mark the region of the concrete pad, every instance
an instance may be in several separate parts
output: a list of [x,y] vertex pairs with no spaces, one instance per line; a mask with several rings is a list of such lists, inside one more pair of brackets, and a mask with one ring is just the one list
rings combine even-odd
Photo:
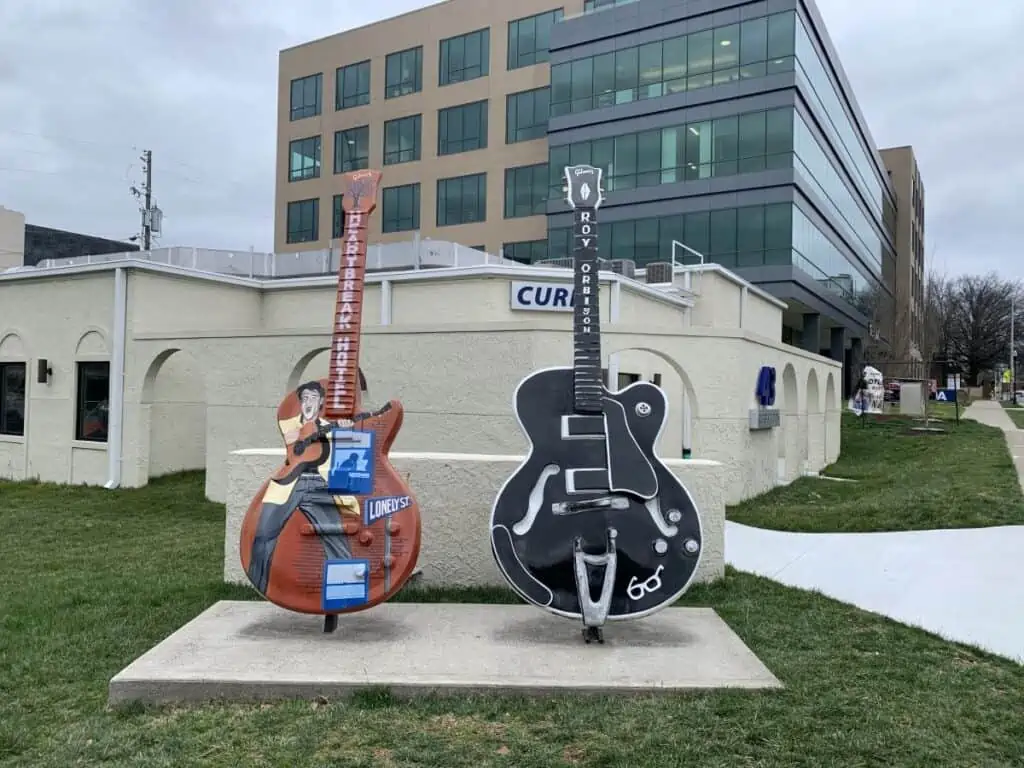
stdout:
[[383,604],[363,613],[340,616],[337,632],[324,634],[320,617],[291,613],[266,602],[221,601],[206,610],[113,677],[109,685],[109,703],[164,703],[212,700],[261,700],[341,695],[374,686],[388,686],[396,696],[430,693],[645,693],[717,688],[779,688],[781,684],[711,608],[668,608],[644,619],[607,624],[604,645],[583,643],[580,625],[530,606],[447,604]]

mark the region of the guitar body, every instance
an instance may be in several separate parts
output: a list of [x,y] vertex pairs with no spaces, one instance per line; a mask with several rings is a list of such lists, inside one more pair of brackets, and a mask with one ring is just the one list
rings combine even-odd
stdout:
[[[491,546],[497,564],[512,587],[528,602],[567,618],[581,618],[582,610],[576,578],[574,542],[579,541],[587,555],[605,554],[611,529],[617,556],[608,620],[637,619],[670,604],[685,592],[697,571],[703,544],[700,517],[687,490],[657,456],[655,446],[667,418],[668,404],[662,389],[647,382],[637,382],[615,393],[601,387],[604,414],[579,416],[574,410],[574,369],[554,368],[537,371],[520,382],[514,397],[515,413],[532,446],[527,459],[504,484],[494,503],[491,516]],[[590,575],[590,590],[594,597],[603,587],[603,576],[596,568]]]
[[[343,428],[373,432],[373,493],[347,498],[333,495],[325,486],[333,451],[329,438],[315,439],[325,411],[322,400],[314,420],[307,420],[298,431],[300,440],[310,441],[297,455],[294,441],[285,440],[288,453],[285,462],[260,488],[246,512],[241,531],[240,561],[254,586],[269,601],[295,612],[326,615],[364,610],[385,601],[402,588],[416,567],[421,541],[421,524],[418,503],[387,456],[402,424],[403,408],[395,399],[376,412],[356,414]],[[366,564],[366,598],[350,598],[343,607],[325,607],[325,596],[329,591],[327,561]],[[276,414],[283,437],[303,411],[298,392],[291,392],[281,403]],[[326,392],[328,380],[317,382]],[[353,498],[359,503],[357,508],[350,504]]]

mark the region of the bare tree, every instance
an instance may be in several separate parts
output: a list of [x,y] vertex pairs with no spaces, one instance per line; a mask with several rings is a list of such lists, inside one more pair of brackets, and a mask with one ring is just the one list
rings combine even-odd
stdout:
[[1016,299],[1016,323],[1024,317],[1024,295],[1018,281],[1002,280],[995,272],[983,276],[971,275],[962,276],[948,283],[944,301],[938,310],[942,335],[941,340],[949,358],[957,362],[970,381],[976,382],[980,374],[1009,359],[1010,331],[1010,316]]

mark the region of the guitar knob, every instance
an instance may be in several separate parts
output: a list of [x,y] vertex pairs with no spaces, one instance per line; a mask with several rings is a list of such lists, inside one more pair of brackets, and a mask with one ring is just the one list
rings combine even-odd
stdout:
[[401,524],[393,519],[391,519],[390,524],[388,530],[391,535],[398,535],[401,530]]
[[683,546],[685,552],[689,555],[696,555],[700,549],[700,545],[694,538],[689,538],[684,541]]
[[391,569],[394,565],[395,559],[391,556],[386,556],[382,558],[381,564],[384,568]]
[[667,516],[670,523],[676,524],[681,521],[682,515],[680,511],[676,509],[672,509],[668,511]]
[[366,529],[365,529],[360,532],[358,536],[358,540],[361,545],[365,547],[369,547],[372,543],[374,539],[373,533]]
[[346,521],[343,526],[344,533],[349,536],[354,535],[359,532],[360,527],[358,523],[351,521]]
[[667,541],[663,539],[659,538],[653,543],[654,551],[659,555],[663,555],[667,553],[669,547]]

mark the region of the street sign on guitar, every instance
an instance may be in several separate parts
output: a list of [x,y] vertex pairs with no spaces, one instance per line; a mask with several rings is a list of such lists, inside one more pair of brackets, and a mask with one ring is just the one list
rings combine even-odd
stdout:
[[602,627],[606,621],[639,618],[670,604],[687,590],[696,572],[703,552],[700,516],[688,491],[656,455],[655,444],[668,416],[668,401],[661,387],[640,381],[613,393],[603,384],[598,273],[597,211],[603,200],[602,169],[587,165],[565,167],[567,201],[574,211],[573,366],[538,370],[520,381],[514,395],[514,412],[531,445],[528,457],[499,491],[491,512],[491,548],[499,568],[514,590],[530,603],[567,618],[582,619],[584,640],[603,642]]
[[345,219],[327,379],[305,381],[285,397],[277,409],[278,424],[286,446],[285,464],[259,488],[244,517],[240,545],[241,564],[255,588],[268,600],[292,611],[325,615],[325,632],[335,629],[338,614],[364,610],[390,598],[403,586],[416,568],[421,538],[419,505],[387,456],[403,421],[403,405],[395,399],[373,412],[362,411],[359,358],[369,216],[375,208],[381,172],[365,169],[342,176],[346,186],[342,202]]

